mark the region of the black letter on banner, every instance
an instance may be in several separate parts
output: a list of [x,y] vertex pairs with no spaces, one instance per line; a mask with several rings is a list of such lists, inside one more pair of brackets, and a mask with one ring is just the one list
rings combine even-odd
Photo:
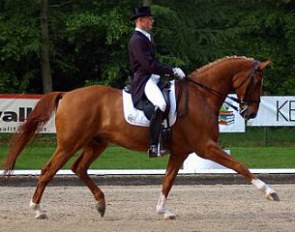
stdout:
[[27,118],[33,109],[31,107],[27,107],[26,109],[27,111],[26,116]]
[[[295,104],[295,101],[291,101],[293,100],[289,101],[289,115],[290,121],[295,121],[295,107],[293,109],[292,106],[294,102]],[[294,117],[292,117],[293,115]]]
[[288,101],[285,101],[279,108],[279,101],[277,101],[277,121],[279,121],[279,114],[287,121],[289,120],[284,116],[282,112],[280,112],[280,111]]
[[3,121],[6,122],[17,122],[17,113],[12,111],[6,111],[8,112],[4,112]]
[[20,107],[19,110],[19,120],[20,122],[24,122],[25,121],[25,117],[24,112],[25,114],[25,108],[24,107]]

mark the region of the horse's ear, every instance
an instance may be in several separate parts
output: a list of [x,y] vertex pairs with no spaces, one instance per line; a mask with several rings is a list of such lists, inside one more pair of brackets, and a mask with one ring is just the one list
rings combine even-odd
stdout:
[[268,61],[261,62],[258,67],[258,70],[263,71],[261,70],[265,70],[263,69],[270,64],[271,64],[271,61],[267,60]]

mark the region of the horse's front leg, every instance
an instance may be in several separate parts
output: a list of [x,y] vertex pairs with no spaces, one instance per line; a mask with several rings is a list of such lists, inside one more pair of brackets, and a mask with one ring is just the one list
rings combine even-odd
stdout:
[[176,218],[176,214],[167,208],[166,204],[168,195],[171,189],[179,170],[182,164],[186,157],[176,157],[175,155],[171,154],[169,160],[165,176],[164,177],[162,184],[162,191],[159,198],[156,208],[156,210],[159,214],[163,214],[164,215],[164,219],[174,219]]
[[271,186],[265,183],[261,180],[257,178],[254,174],[251,173],[249,169],[229,155],[221,149],[219,148],[217,144],[212,142],[212,143],[207,146],[207,150],[203,153],[206,154],[201,156],[204,158],[209,159],[218,163],[228,168],[232,169],[238,173],[242,175],[256,187],[265,194],[266,198],[269,200],[279,201],[279,198],[275,191],[273,190]]

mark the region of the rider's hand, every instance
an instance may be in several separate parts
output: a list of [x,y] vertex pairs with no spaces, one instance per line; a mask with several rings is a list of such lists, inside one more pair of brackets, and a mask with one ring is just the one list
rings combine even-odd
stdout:
[[173,69],[173,74],[181,79],[182,79],[185,77],[185,73],[182,71],[183,70],[177,67],[176,67],[174,68]]

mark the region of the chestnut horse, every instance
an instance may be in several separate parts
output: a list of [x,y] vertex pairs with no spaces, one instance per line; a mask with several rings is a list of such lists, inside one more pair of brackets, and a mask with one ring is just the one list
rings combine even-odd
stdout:
[[[28,142],[33,139],[36,133],[50,118],[51,114],[55,111],[55,119],[57,142],[57,147],[52,157],[42,170],[37,186],[30,204],[31,209],[35,212],[37,218],[46,218],[45,211],[41,210],[40,204],[43,192],[58,170],[62,168],[65,164],[79,149],[83,152],[70,169],[85,183],[92,193],[96,201],[96,207],[101,216],[105,216],[106,204],[104,194],[87,173],[90,164],[112,143],[129,149],[146,152],[148,147],[148,128],[129,125],[123,117],[122,90],[97,85],[77,89],[69,92],[54,92],[44,95],[37,104],[23,125],[19,129],[11,141],[9,153],[4,163],[4,174],[8,175],[14,167],[17,158]],[[176,92],[176,97],[180,95],[180,90],[184,90],[178,103],[179,110],[183,110],[186,99],[188,103],[184,117],[178,117],[172,128],[172,139],[171,152],[165,175],[162,184],[162,191],[156,207],[157,212],[164,215],[164,218],[175,219],[175,214],[166,207],[167,198],[176,177],[181,166],[190,153],[194,152],[203,158],[214,161],[241,174],[250,182],[265,194],[268,200],[280,200],[272,188],[254,175],[242,164],[222,150],[218,145],[218,137],[219,133],[218,120],[219,111],[228,94],[233,91],[237,94],[241,115],[246,119],[254,118],[258,111],[263,80],[263,70],[271,61],[260,62],[251,58],[234,56],[223,58],[207,65],[191,73],[185,80],[175,80]]]

